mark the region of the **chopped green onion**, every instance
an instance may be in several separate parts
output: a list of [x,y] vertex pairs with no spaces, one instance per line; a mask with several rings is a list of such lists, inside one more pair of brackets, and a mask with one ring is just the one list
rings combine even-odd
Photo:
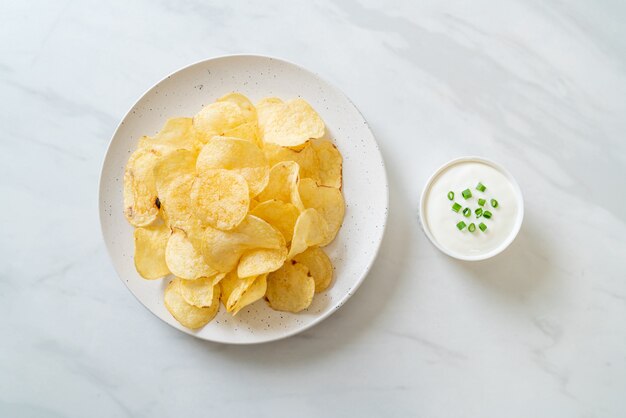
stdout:
[[476,185],[476,189],[482,192],[484,192],[486,190],[486,186],[485,186],[481,183],[479,182],[477,186]]
[[462,221],[460,221],[460,222],[456,224],[456,225],[459,230],[463,230],[466,226],[466,224]]
[[484,206],[486,202],[486,200],[481,198],[479,198],[478,201],[479,206]]
[[476,227],[474,223],[473,223],[471,223],[468,228],[469,231],[473,233],[474,231],[475,233]]
[[475,210],[475,214],[477,218],[481,218],[479,217],[483,216],[483,210],[482,208],[478,208]]
[[494,199],[491,199],[490,203],[493,208],[497,208],[498,206],[498,201]]
[[471,209],[466,207],[463,211],[463,215],[466,217],[469,217],[471,214]]
[[452,206],[452,209],[453,211],[458,213],[462,207],[460,204],[456,203],[455,202]]
[[489,211],[484,211],[483,214],[484,217],[488,219],[490,219],[492,217],[492,213]]
[[471,193],[470,189],[465,189],[462,193],[462,195],[466,200],[472,197],[472,193]]
[[454,201],[454,192],[452,191],[450,191],[447,196],[448,196],[448,199],[452,201],[453,199]]
[[482,222],[479,224],[479,228],[482,229],[480,230],[484,232],[487,228],[487,226],[483,223]]

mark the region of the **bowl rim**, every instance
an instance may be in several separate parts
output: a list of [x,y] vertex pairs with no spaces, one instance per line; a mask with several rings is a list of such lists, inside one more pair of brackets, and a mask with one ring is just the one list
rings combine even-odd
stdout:
[[[445,254],[456,259],[466,261],[482,261],[494,257],[504,251],[514,240],[520,231],[524,216],[524,201],[522,191],[513,175],[500,164],[488,158],[477,156],[462,156],[451,160],[445,163],[441,166],[429,177],[424,186],[421,193],[419,211],[420,224],[424,233],[435,247]],[[519,208],[516,220],[512,230],[508,237],[498,246],[492,250],[483,254],[473,255],[462,254],[448,249],[441,245],[434,237],[424,217],[426,200],[425,197],[430,189],[435,179],[442,173],[449,168],[462,162],[479,162],[491,166],[503,174],[508,179],[512,186],[517,199]]]
[[[289,60],[275,56],[253,53],[236,53],[219,55],[198,60],[190,64],[182,66],[166,75],[148,87],[132,104],[122,117],[111,135],[100,166],[100,174],[98,182],[98,212],[100,227],[100,234],[110,261],[119,279],[142,307],[170,327],[201,340],[215,343],[233,345],[251,345],[267,343],[285,339],[308,330],[329,317],[345,304],[361,285],[370,272],[372,267],[378,256],[383,242],[387,227],[389,214],[389,189],[388,176],[383,155],[369,124],[360,110],[347,94],[319,74]],[[282,334],[269,338],[246,341],[227,341],[210,339],[194,331],[183,327],[179,328],[171,324],[151,310],[140,299],[128,286],[120,274],[113,260],[111,251],[105,238],[104,213],[102,201],[105,166],[112,149],[113,141],[121,127],[138,103],[143,99],[156,87],[168,79],[195,66],[204,64],[208,62],[237,57],[246,58],[257,58],[273,60],[285,63],[314,76],[349,102],[354,108],[365,123],[371,135],[372,143],[378,153],[383,174],[384,196],[384,214],[378,239],[371,258],[366,265],[361,275],[348,292],[329,309],[305,325]]]

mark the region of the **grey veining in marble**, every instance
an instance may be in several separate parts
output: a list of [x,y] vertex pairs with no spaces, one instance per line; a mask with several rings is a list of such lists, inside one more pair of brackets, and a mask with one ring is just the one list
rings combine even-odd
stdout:
[[[457,1],[181,2],[172,0],[124,2],[69,1],[55,2],[29,0],[0,3],[0,248],[0,417],[134,417],[231,415],[273,417],[304,416],[541,417],[622,417],[626,410],[626,4],[619,1]],[[116,277],[101,240],[97,215],[97,182],[104,151],[118,121],[141,93],[170,71],[207,57],[241,51],[280,56],[306,66],[342,88],[368,119],[385,157],[390,183],[390,219],[382,250],[369,277],[350,302],[321,325],[290,339],[262,346],[236,347],[203,343],[167,327],[142,308]],[[420,189],[431,172],[450,158],[471,153],[502,162],[518,179],[526,199],[526,220],[519,237],[507,251],[493,260],[472,264],[457,262],[439,253],[421,233],[416,214]]]

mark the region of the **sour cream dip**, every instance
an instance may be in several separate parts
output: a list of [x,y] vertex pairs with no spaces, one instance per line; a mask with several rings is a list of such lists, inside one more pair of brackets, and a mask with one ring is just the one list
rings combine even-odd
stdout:
[[427,182],[422,193],[420,205],[420,218],[424,232],[434,245],[443,252],[455,258],[465,260],[483,260],[499,254],[514,240],[522,224],[524,208],[521,190],[512,175],[501,166],[487,159],[479,157],[463,157],[448,162],[436,171]]

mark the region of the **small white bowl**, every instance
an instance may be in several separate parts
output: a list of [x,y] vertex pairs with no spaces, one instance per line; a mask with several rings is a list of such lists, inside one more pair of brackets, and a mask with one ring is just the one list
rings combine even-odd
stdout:
[[[488,259],[497,255],[503,251],[511,244],[518,234],[522,224],[524,215],[524,205],[522,192],[517,182],[510,172],[500,165],[491,160],[481,157],[469,156],[454,159],[446,163],[434,172],[427,181],[422,191],[420,199],[420,207],[419,211],[422,229],[433,245],[446,255],[460,260],[469,261],[478,261]],[[435,179],[444,171],[457,164],[465,162],[479,162],[493,167],[506,177],[511,183],[517,202],[518,208],[516,221],[509,235],[500,245],[485,253],[474,255],[467,255],[456,252],[442,246],[435,238],[432,233],[424,216],[426,203],[425,198],[429,191]]]

